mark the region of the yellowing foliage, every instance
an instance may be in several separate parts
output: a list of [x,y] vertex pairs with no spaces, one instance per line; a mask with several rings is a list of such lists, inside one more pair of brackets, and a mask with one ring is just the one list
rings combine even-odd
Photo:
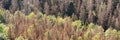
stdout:
[[83,40],[81,36],[77,38],[79,39],[77,40]]
[[35,15],[34,11],[33,13],[32,11],[27,17],[30,19],[32,19]]
[[81,26],[81,21],[79,20],[75,20],[77,21],[72,22],[72,26]]
[[27,28],[27,32],[29,33],[30,36],[31,34],[32,33],[34,28],[34,24],[33,24],[31,25],[30,25],[28,29]]
[[97,33],[96,35],[92,37],[92,40],[100,40],[100,33]]
[[24,39],[21,35],[14,40],[27,40],[29,39]]
[[62,23],[62,25],[65,21],[63,18],[59,17],[57,19],[58,23]]

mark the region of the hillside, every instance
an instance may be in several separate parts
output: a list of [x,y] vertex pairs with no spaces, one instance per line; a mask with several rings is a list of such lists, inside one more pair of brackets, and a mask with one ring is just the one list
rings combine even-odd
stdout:
[[120,38],[120,1],[118,0],[0,0],[0,40],[119,40]]

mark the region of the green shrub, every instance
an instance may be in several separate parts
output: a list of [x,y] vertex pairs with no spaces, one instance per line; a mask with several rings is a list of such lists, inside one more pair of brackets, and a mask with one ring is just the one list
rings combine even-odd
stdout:
[[0,11],[0,23],[5,23],[5,19],[3,15],[3,13],[4,12]]
[[75,20],[77,21],[72,22],[72,26],[77,27],[77,26],[81,26],[81,21],[79,20]]
[[43,13],[41,12],[39,12],[40,19],[41,18],[43,17]]
[[90,30],[96,27],[95,26],[93,23],[92,23],[91,22],[88,26],[88,29],[86,30]]
[[52,25],[55,23],[56,19],[57,18],[53,15],[49,15],[48,17],[47,15],[47,19],[52,23]]
[[90,34],[91,35],[90,31],[88,31],[84,34],[84,38],[87,40],[91,39],[90,36],[91,38]]
[[8,27],[5,26],[7,25],[1,24],[0,25],[0,40],[2,39],[7,40],[7,35]]
[[39,12],[39,14],[37,14],[40,20],[41,21],[44,15],[42,12]]
[[75,20],[74,23],[73,21],[71,25],[76,29],[77,32],[80,28],[81,31],[83,27],[81,21],[79,20]]

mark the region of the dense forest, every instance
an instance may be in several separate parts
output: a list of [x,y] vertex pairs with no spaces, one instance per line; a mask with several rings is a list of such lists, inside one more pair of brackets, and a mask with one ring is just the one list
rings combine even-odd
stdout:
[[119,40],[120,38],[120,5],[120,0],[0,0],[0,40]]

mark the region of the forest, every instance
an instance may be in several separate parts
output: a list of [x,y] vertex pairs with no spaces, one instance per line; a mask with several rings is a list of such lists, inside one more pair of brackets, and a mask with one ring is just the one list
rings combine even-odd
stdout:
[[120,0],[0,0],[0,40],[119,40],[120,38]]

